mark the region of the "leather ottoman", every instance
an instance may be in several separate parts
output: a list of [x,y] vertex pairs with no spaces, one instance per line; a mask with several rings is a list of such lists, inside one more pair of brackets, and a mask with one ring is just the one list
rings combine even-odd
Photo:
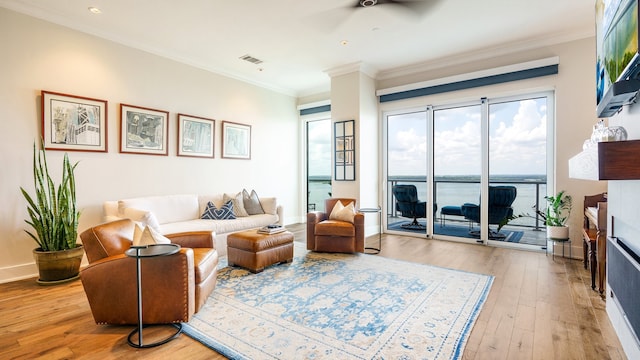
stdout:
[[228,266],[239,266],[247,269],[253,273],[258,273],[264,270],[265,267],[278,263],[287,263],[292,261],[293,257],[293,245],[294,237],[292,233],[288,231],[272,234],[262,234],[257,232],[257,230],[249,230],[230,234],[227,237]]

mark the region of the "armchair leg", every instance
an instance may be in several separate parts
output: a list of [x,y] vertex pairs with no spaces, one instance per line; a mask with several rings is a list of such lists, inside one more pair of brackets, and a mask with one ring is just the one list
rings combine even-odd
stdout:
[[417,221],[417,218],[415,218],[414,217],[413,222],[406,224],[402,224],[401,227],[405,229],[416,230],[425,230],[426,228],[426,226],[421,224]]

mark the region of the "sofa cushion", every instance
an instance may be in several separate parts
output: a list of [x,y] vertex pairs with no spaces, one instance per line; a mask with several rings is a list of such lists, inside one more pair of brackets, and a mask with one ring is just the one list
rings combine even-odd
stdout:
[[255,190],[252,190],[251,194],[248,193],[246,189],[242,190],[244,207],[249,215],[263,214],[265,213],[260,202],[260,200]]
[[118,201],[118,205],[119,213],[123,215],[126,208],[134,208],[153,212],[160,224],[197,219],[200,215],[198,201],[198,196],[194,195],[165,195],[161,196],[153,196],[127,199]]
[[216,235],[256,228],[272,224],[278,221],[277,215],[265,214],[255,215],[239,218],[232,220],[213,220],[197,219],[188,221],[165,224],[161,224],[161,233],[166,234],[171,234],[180,232],[197,231],[211,231],[216,233]]
[[242,192],[238,192],[237,194],[229,194],[225,193],[223,197],[223,202],[225,203],[229,201],[230,200],[232,201],[233,205],[234,214],[238,217],[245,217],[250,215],[247,212],[244,207],[243,200],[243,196]]
[[277,198],[275,197],[262,197],[264,198],[260,198],[260,202],[265,214],[269,214],[276,215],[277,213]]
[[233,208],[233,203],[230,199],[219,209],[216,208],[215,204],[209,202],[204,212],[201,217],[202,219],[217,220],[224,220],[226,219],[231,220],[236,219]]
[[325,220],[315,225],[315,236],[336,236],[351,237],[355,236],[355,227],[350,223],[338,220]]

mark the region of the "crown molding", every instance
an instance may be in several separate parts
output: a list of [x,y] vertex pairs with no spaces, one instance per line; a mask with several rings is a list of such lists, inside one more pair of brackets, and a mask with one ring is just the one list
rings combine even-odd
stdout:
[[323,71],[331,77],[335,77],[356,72],[360,72],[374,79],[375,79],[379,72],[372,66],[363,62],[356,62],[339,66]]

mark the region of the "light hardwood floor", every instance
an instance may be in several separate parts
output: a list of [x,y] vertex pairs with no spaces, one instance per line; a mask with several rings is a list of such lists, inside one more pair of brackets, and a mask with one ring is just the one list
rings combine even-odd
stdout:
[[[589,274],[580,261],[548,256],[538,253],[408,237],[385,235],[382,241],[380,256],[487,274],[495,275],[492,288],[467,342],[463,359],[625,359],[624,353],[606,314],[604,301],[596,292],[591,290]],[[159,347],[148,349],[135,349],[127,345],[127,336],[133,327],[95,325],[80,281],[49,287],[38,286],[33,279],[29,279],[0,285],[0,359],[134,359],[223,359],[225,358],[183,334],[179,338]],[[289,226],[298,241],[304,241],[304,224]],[[377,245],[377,235],[368,239],[368,246]],[[152,341],[151,335],[145,332],[145,341]]]

